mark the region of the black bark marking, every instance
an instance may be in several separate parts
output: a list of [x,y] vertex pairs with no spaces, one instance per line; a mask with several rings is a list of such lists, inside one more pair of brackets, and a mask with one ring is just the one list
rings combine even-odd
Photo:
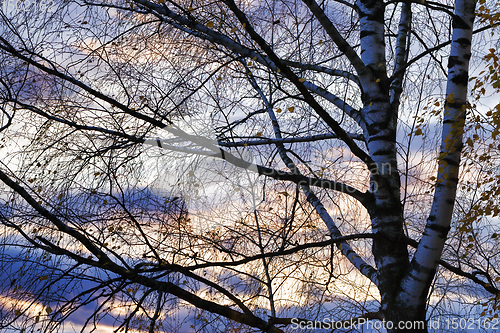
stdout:
[[390,123],[390,119],[385,120],[387,121],[380,122],[376,122],[372,123],[367,126],[368,134],[369,132],[370,137],[376,137],[377,133],[381,132],[382,130],[386,130],[388,126]]
[[[417,277],[415,274],[411,273],[408,275],[412,277],[412,279],[414,279],[416,281],[426,284],[426,281]],[[421,267],[424,267],[422,266],[418,265]],[[419,271],[421,270],[417,270],[417,272]]]
[[455,66],[456,65],[463,65],[464,63],[463,61],[458,58],[460,57],[454,56],[450,56],[448,60],[448,68],[451,68]]
[[[414,268],[414,274],[413,272],[409,274],[413,279],[420,282],[425,284],[426,285],[430,285],[435,274],[436,270],[436,268],[429,268],[424,266],[420,264],[414,259],[413,259],[411,264]],[[426,275],[431,278],[424,279],[421,279],[416,276],[415,273],[419,273],[422,272],[429,273],[424,275]]]
[[[456,101],[458,102],[451,102],[453,103],[445,102],[445,107],[449,107],[457,109],[461,109],[465,103],[461,101]],[[449,119],[451,120],[446,120],[442,123],[453,123],[457,120],[453,119]],[[461,120],[464,117],[460,117]]]
[[440,238],[445,239],[451,227],[449,226],[441,226],[437,224],[428,224],[426,228],[434,231],[438,234]]
[[433,247],[430,247],[426,245],[422,246],[426,249],[434,250],[437,248]]
[[471,26],[460,17],[456,15],[455,14],[453,18],[452,27],[455,29],[459,29],[470,30],[471,28]]
[[471,45],[471,43],[470,39],[464,38],[460,38],[456,40],[455,41],[455,42],[465,45]]
[[374,31],[368,31],[364,30],[360,32],[360,37],[361,39],[365,37],[378,34],[378,32]]
[[459,164],[456,160],[448,158],[448,157],[444,158],[441,160],[444,161],[448,163],[450,165],[455,166],[459,166]]
[[468,72],[465,71],[451,78],[451,81],[456,84],[458,85],[462,85],[467,86],[468,82]]
[[446,203],[450,205],[454,205],[455,200],[451,199],[448,199],[444,201],[446,202]]
[[[374,103],[378,103],[376,102],[383,103],[387,103],[391,100],[390,99],[388,96],[381,94],[377,94],[377,96],[371,97],[371,98],[365,95],[363,96],[362,94],[363,101],[365,105],[373,102]],[[381,81],[388,79],[385,77],[380,77]],[[384,75],[383,71],[382,73],[381,71],[380,76]],[[375,110],[378,111],[382,111],[380,110]],[[374,73],[376,74],[375,70]]]
[[391,133],[389,134],[378,136],[371,136],[368,140],[368,142],[381,141],[386,141],[392,144],[394,143],[395,134]]
[[393,149],[391,148],[387,148],[389,149],[384,149],[376,151],[372,153],[373,156],[388,155],[390,155],[393,151]]
[[430,268],[422,265],[415,260],[414,261],[413,259],[412,264],[415,268],[415,271],[418,272],[424,271],[427,272],[434,272],[435,270],[435,268]]
[[[378,222],[376,226],[373,226],[373,228],[378,229],[382,229],[390,227],[390,226],[395,227],[396,227],[397,230],[402,224],[400,220],[392,220],[394,221]],[[387,233],[380,231],[378,231],[375,233],[380,239],[384,238],[386,239],[390,238],[387,234]],[[391,210],[391,207],[385,207],[385,209],[377,209],[376,212],[381,215],[381,214],[385,213],[390,210]],[[392,210],[396,208],[392,207]]]

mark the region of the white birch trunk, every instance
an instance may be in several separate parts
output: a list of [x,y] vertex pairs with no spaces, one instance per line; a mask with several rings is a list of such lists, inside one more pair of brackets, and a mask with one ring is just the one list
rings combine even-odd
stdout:
[[368,136],[366,141],[369,153],[377,168],[371,168],[371,185],[374,197],[373,205],[368,209],[371,219],[372,231],[378,237],[374,238],[372,251],[378,271],[379,290],[381,295],[382,311],[386,312],[393,302],[398,285],[409,263],[406,243],[403,231],[403,213],[400,198],[400,186],[399,173],[397,169],[396,130],[397,111],[391,107],[390,90],[390,83],[387,75],[384,33],[385,34],[384,18],[385,6],[382,1],[371,1],[361,0],[356,2],[359,9],[360,21],[361,58],[369,71],[369,75],[359,76],[363,89],[363,102],[364,106],[362,112],[367,125]]
[[448,75],[441,147],[436,188],[431,210],[424,233],[413,259],[409,271],[401,282],[401,289],[397,297],[397,304],[405,307],[406,311],[425,315],[425,303],[430,286],[436,271],[450,226],[457,188],[460,159],[462,147],[462,140],[465,117],[469,63],[475,7],[475,0],[457,0],[455,6],[455,17],[453,23],[453,34],[450,55],[448,65],[449,70]]

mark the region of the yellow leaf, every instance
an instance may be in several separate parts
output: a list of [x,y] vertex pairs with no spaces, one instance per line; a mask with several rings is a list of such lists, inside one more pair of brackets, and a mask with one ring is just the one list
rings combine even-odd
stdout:
[[293,107],[289,107],[288,110],[290,112],[294,112],[294,107],[292,106]]
[[48,280],[48,276],[44,276],[40,277],[41,282],[43,280]]
[[252,58],[254,61],[257,60],[257,56],[256,56]]
[[19,310],[15,310],[14,314],[17,316],[20,316],[21,315],[21,311]]
[[373,104],[373,102],[370,102],[369,106],[372,106]]
[[189,7],[188,10],[190,13],[194,11],[195,10],[191,7]]
[[219,76],[218,78],[217,76],[217,80],[220,81],[223,79]]
[[260,132],[256,133],[257,138],[258,137],[261,137],[262,136],[262,132]]
[[447,97],[446,99],[447,103],[453,103],[455,100],[454,96],[454,92],[451,92]]
[[377,78],[376,81],[377,83],[381,81],[380,78]]
[[318,44],[321,45],[323,41],[321,40],[319,40]]
[[246,23],[243,23],[242,26],[244,29],[246,27]]
[[52,311],[51,307],[50,306],[46,308],[47,315],[48,314],[52,312]]
[[207,27],[212,28],[214,26],[214,22],[213,21],[209,21],[206,25]]
[[230,33],[233,33],[237,31],[237,28],[231,28],[230,31]]
[[280,109],[279,107],[276,111],[277,113],[281,113],[282,111],[281,107]]
[[301,78],[300,77],[299,82],[302,82],[300,83],[307,81],[303,78]]
[[190,170],[192,171],[189,171],[188,175],[189,173],[189,176],[193,177],[191,176],[194,176],[194,171]]
[[280,73],[282,71],[278,68],[277,72]]

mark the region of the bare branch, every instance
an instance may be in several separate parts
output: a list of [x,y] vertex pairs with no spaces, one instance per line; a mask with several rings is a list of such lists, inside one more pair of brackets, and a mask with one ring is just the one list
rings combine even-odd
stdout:
[[356,70],[359,76],[369,75],[369,72],[361,59],[356,52],[351,46],[341,35],[326,15],[324,11],[318,5],[315,0],[302,0],[306,4],[328,34],[332,40],[337,46],[339,50],[340,50],[344,53]]
[[[256,140],[250,140],[233,142],[229,142],[219,141],[218,144],[223,147],[234,147],[253,146],[273,144],[296,143],[303,142],[307,142],[320,141],[328,139],[338,139],[338,136],[334,134],[318,134],[320,135],[315,135],[303,137],[294,137],[279,139],[263,138]],[[347,133],[352,139],[357,140],[364,141],[364,137],[359,134],[355,134]]]
[[306,101],[325,122],[346,144],[351,150],[353,154],[359,158],[371,168],[373,167],[373,170],[377,170],[377,166],[368,154],[358,147],[342,128],[339,123],[332,118],[318,103],[311,95],[303,83],[299,81],[299,77],[288,68],[277,56],[262,37],[257,34],[244,14],[232,0],[226,0],[226,3],[244,26],[246,30],[252,38],[264,51],[274,64],[278,66],[282,72],[297,88],[301,93]]

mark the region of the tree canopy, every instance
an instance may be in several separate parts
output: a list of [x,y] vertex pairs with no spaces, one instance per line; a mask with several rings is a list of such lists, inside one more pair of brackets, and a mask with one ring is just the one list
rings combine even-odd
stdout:
[[497,30],[500,14],[498,3],[483,0],[429,1],[336,0],[194,1],[105,0],[89,1],[5,0],[1,14],[0,61],[0,181],[0,327],[7,331],[226,332],[289,332],[304,328],[361,330],[360,323],[380,323],[390,331],[423,332],[434,329],[456,331],[464,323],[484,330],[496,327],[500,297],[499,232],[500,85]]

